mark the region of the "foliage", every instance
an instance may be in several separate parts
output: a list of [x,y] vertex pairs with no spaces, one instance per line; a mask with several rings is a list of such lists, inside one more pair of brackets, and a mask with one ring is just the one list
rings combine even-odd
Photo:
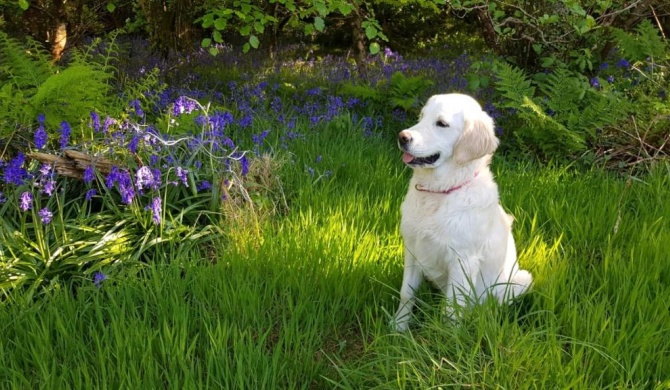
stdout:
[[51,128],[55,128],[63,122],[75,123],[87,116],[91,110],[106,109],[112,106],[110,82],[115,70],[110,62],[117,54],[113,35],[105,52],[95,56],[89,50],[75,51],[69,64],[64,67],[49,64],[47,53],[31,40],[26,46],[0,32],[0,55],[0,100],[3,106],[0,115],[0,123],[5,132],[2,136],[7,137],[18,127],[26,127],[33,123],[38,114],[44,114]]
[[345,96],[351,96],[360,99],[374,102],[377,104],[387,107],[391,110],[396,109],[401,109],[405,111],[417,111],[428,88],[432,86],[433,82],[424,76],[419,75],[408,77],[399,71],[394,73],[387,82],[381,83],[375,87],[351,84],[345,84],[340,87],[339,92]]

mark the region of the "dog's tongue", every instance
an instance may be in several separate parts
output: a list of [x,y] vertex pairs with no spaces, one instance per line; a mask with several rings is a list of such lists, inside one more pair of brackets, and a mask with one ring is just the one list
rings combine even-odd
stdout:
[[414,156],[410,154],[405,152],[402,157],[403,162],[405,163],[409,163],[414,160],[415,157]]

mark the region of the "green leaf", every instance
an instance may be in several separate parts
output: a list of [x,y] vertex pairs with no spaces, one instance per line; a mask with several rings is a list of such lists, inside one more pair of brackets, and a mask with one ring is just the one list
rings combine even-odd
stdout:
[[259,23],[258,21],[254,23],[254,29],[257,33],[262,34],[264,31],[264,26],[260,21]]
[[211,45],[211,39],[209,38],[204,38],[201,43],[201,47],[204,48],[210,47]]
[[209,50],[208,50],[211,55],[214,56],[218,55],[219,52],[217,48],[215,47],[210,47]]
[[381,50],[381,48],[379,44],[375,42],[374,42],[370,44],[369,49],[370,53],[374,55],[380,52]]
[[226,29],[227,25],[227,19],[223,18],[218,18],[214,23],[214,28],[217,30],[222,31]]
[[246,36],[250,34],[251,32],[251,28],[253,28],[249,25],[248,25],[241,27],[239,31],[242,36]]
[[248,53],[250,49],[250,45],[248,42],[243,45],[243,51],[244,53]]
[[370,25],[368,25],[365,30],[366,37],[371,40],[377,37],[378,33],[378,31],[374,26]]
[[347,3],[343,3],[339,5],[338,6],[338,10],[342,15],[346,16],[353,10],[353,6],[351,4]]
[[314,26],[317,31],[322,32],[323,32],[325,28],[325,24],[324,20],[320,17],[315,17],[314,22]]
[[111,13],[113,13],[115,11],[116,7],[112,2],[109,2],[106,7],[107,11]]
[[223,41],[222,35],[220,31],[216,30],[212,33],[214,41],[218,43],[222,43]]
[[249,45],[255,49],[257,49],[259,46],[259,40],[255,35],[251,35],[249,39]]
[[21,9],[25,11],[26,10],[28,9],[30,4],[29,3],[27,0],[19,0],[18,3]]

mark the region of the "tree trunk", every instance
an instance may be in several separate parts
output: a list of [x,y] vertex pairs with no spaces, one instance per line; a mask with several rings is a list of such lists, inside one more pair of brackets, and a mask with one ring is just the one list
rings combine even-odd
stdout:
[[483,8],[479,7],[475,9],[476,15],[482,27],[482,31],[485,42],[489,48],[500,55],[500,48],[497,41],[496,34],[491,16],[489,14],[487,9]]

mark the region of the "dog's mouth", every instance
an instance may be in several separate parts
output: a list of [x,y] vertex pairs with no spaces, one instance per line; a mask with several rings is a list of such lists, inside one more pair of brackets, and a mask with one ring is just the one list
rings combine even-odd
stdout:
[[405,152],[402,157],[404,163],[411,166],[431,165],[435,163],[440,157],[439,153],[424,157],[416,157],[406,152]]

